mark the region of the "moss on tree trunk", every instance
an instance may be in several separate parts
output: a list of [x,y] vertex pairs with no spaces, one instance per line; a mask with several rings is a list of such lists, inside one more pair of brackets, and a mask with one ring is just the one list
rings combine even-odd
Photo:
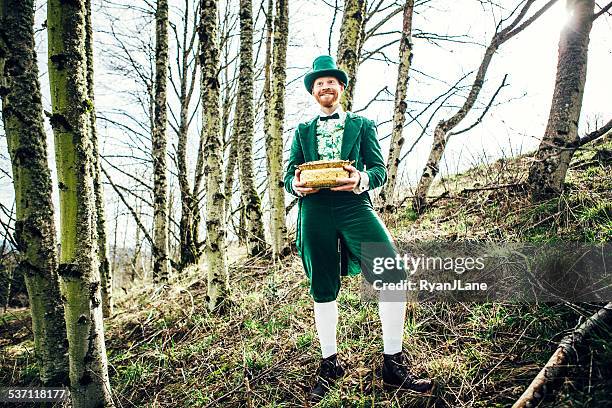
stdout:
[[59,274],[62,279],[62,293],[65,299],[65,316],[69,346],[71,396],[74,407],[96,407],[113,405],[111,396],[104,339],[96,224],[95,187],[94,183],[96,167],[90,117],[93,113],[93,104],[88,94],[86,43],[86,1],[49,0],[47,9],[49,69],[52,110],[51,124],[54,130],[60,199],[61,247]]
[[278,258],[287,255],[289,251],[286,222],[284,185],[283,180],[283,133],[285,109],[284,105],[286,73],[286,61],[289,23],[288,0],[276,0],[276,12],[274,28],[274,39],[272,67],[271,92],[269,119],[269,131],[266,137],[266,146],[268,165],[268,184],[271,207],[271,231],[273,255]]
[[238,89],[238,95],[236,108],[238,132],[237,145],[241,190],[242,197],[241,201],[244,205],[244,212],[247,223],[247,248],[250,255],[255,256],[265,251],[265,239],[261,201],[255,186],[253,170],[253,136],[254,122],[253,89],[254,80],[252,51],[253,41],[252,0],[240,0],[240,79]]
[[156,44],[155,71],[154,123],[152,138],[153,173],[153,220],[154,228],[153,239],[155,244],[153,252],[154,259],[153,278],[156,283],[163,283],[168,280],[169,270],[168,245],[168,197],[166,156],[167,142],[167,93],[168,57],[168,0],[158,0],[156,12]]
[[223,156],[220,117],[220,84],[218,76],[220,69],[220,56],[218,40],[218,25],[217,21],[218,7],[218,0],[204,0],[201,2],[200,43],[201,89],[203,112],[203,129],[206,145],[204,160],[204,173],[206,177],[206,238],[205,253],[208,269],[208,288],[207,292],[209,308],[214,309],[223,303],[229,295],[229,279],[226,258],[225,199],[223,184]]
[[536,200],[549,198],[558,195],[562,192],[566,174],[579,139],[578,134],[578,125],[586,80],[589,38],[592,27],[595,1],[591,0],[568,0],[567,9],[572,11],[573,17],[564,28],[560,34],[558,61],[556,77],[550,112],[546,129],[532,165],[530,169],[528,181],[533,195]]
[[339,68],[345,71],[349,77],[349,81],[342,96],[340,103],[346,111],[350,111],[352,107],[354,92],[356,84],[357,73],[364,35],[367,0],[347,0],[344,4],[344,11],[340,31],[340,37],[338,47],[337,63]]
[[403,134],[407,104],[406,100],[409,75],[412,58],[412,42],[411,38],[412,20],[414,4],[414,0],[407,0],[404,7],[402,31],[402,35],[400,43],[398,76],[396,84],[393,122],[393,126],[387,163],[388,179],[380,194],[385,208],[390,210],[394,208],[393,203],[394,195],[397,181],[398,169],[400,161],[400,154],[405,140]]
[[52,181],[47,159],[46,135],[44,129],[41,95],[36,58],[33,27],[34,23],[34,2],[30,0],[0,0],[0,94],[2,98],[2,114],[12,166],[16,205],[15,236],[20,254],[20,260],[17,267],[24,276],[29,296],[36,355],[39,365],[41,382],[47,386],[69,385],[66,328],[57,272],[58,260],[52,198]]

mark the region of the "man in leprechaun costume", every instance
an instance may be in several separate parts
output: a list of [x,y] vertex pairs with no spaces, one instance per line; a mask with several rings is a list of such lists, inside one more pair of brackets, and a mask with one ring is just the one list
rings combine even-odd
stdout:
[[[296,239],[297,248],[310,283],[310,292],[314,301],[315,324],[320,342],[322,356],[317,381],[310,394],[311,401],[321,400],[331,386],[345,372],[337,360],[336,330],[338,319],[337,296],[340,290],[340,275],[355,275],[363,271],[368,282],[373,280],[372,255],[361,250],[363,242],[376,243],[380,249],[375,255],[394,258],[397,253],[392,237],[374,210],[367,190],[382,186],[388,177],[373,121],[350,112],[344,112],[339,101],[348,79],[347,74],[337,68],[332,57],[325,55],[314,59],[312,70],[304,77],[305,87],[320,106],[321,114],[309,122],[299,124],[294,136],[284,182],[287,192],[299,197]],[[378,302],[384,348],[382,375],[385,385],[422,392],[428,391],[433,387],[430,380],[415,378],[408,369],[402,350],[403,333],[406,305],[406,296],[386,301],[381,296]],[[341,185],[327,189],[308,188],[300,180],[300,171],[297,166],[311,160],[354,160],[354,165],[344,166],[350,176],[336,181]],[[402,269],[389,271],[383,278],[387,281],[400,281],[406,277]]]

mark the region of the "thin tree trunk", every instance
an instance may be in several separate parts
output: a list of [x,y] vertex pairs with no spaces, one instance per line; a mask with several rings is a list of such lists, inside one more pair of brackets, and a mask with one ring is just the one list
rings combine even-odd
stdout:
[[[118,202],[117,200],[115,207],[116,210],[115,215],[114,224],[113,239],[112,256],[111,271],[117,271],[117,241],[119,213]],[[123,284],[124,276],[124,271],[120,279]]]
[[203,132],[205,132],[205,158],[204,173],[206,177],[206,229],[207,233],[205,251],[208,269],[208,289],[207,294],[209,309],[213,310],[225,302],[229,294],[229,278],[226,260],[225,197],[223,187],[223,151],[220,121],[220,84],[218,76],[220,69],[220,55],[218,39],[218,25],[217,21],[218,7],[218,0],[201,0],[200,55],[202,104],[203,108]]
[[393,208],[393,202],[396,185],[401,150],[405,140],[403,133],[407,104],[405,100],[407,95],[407,88],[412,57],[412,44],[411,35],[414,4],[414,0],[407,0],[404,7],[402,33],[402,37],[400,42],[398,75],[395,94],[393,126],[387,163],[388,179],[380,194],[385,209],[389,210]]
[[[141,258],[142,258],[141,252],[142,252],[141,232],[141,228],[136,227],[135,243],[134,252],[132,262],[134,266],[130,279],[130,283],[132,284],[135,282],[139,266],[142,262]],[[135,205],[135,213],[138,215],[139,219],[142,217],[141,209],[142,203],[138,200]],[[124,248],[125,250],[125,243]]]
[[587,71],[588,49],[590,32],[592,28],[595,4],[594,0],[567,0],[567,9],[572,12],[572,19],[563,29],[560,35],[557,71],[555,84],[549,117],[546,129],[533,163],[530,168],[528,182],[533,195],[536,200],[558,195],[562,192],[566,174],[572,157],[579,143],[578,128],[579,122]]
[[[236,174],[236,169],[238,166],[238,134],[239,128],[237,119],[238,117],[238,99],[235,105],[235,116],[234,124],[232,127],[232,134],[228,142],[230,147],[226,169],[224,185],[226,199],[225,212],[228,223],[233,222],[232,217],[232,210],[231,203],[233,196],[233,190]],[[239,245],[246,245],[247,231],[247,227],[244,215],[244,197],[242,193],[240,195],[239,228],[235,231],[238,238]]]
[[[267,5],[265,14],[266,18],[265,27],[266,27],[265,42],[265,52],[264,73],[263,96],[264,113],[263,118],[263,127],[266,144],[266,154],[268,147],[268,140],[270,133],[270,116],[271,105],[270,107],[272,93],[271,88],[272,56],[272,41],[274,33],[274,0],[267,0]],[[244,227],[245,225],[243,212],[241,212],[240,217],[239,227]],[[270,175],[270,162],[266,157],[266,174]],[[270,228],[270,235],[272,235],[272,228]],[[271,197],[269,197],[270,203],[272,202]]]
[[[266,45],[265,52],[264,75],[263,95],[264,103],[264,114],[263,121],[264,135],[270,135],[270,104],[272,95],[271,86],[272,56],[272,40],[274,33],[274,0],[268,0],[267,4],[266,19]],[[269,160],[266,160],[267,174],[270,174]]]
[[413,208],[419,213],[425,211],[427,204],[426,197],[432,183],[439,172],[439,164],[449,138],[453,135],[452,130],[466,117],[476,101],[483,85],[487,71],[494,54],[502,44],[526,28],[556,2],[556,0],[550,0],[529,18],[519,25],[535,0],[527,0],[513,22],[503,29],[495,34],[486,50],[468,96],[460,109],[449,119],[440,121],[435,128],[433,144],[428,159],[418,183],[413,201]]
[[[270,112],[271,108],[270,104],[272,95],[271,84],[272,60],[272,41],[274,33],[274,0],[267,0],[266,19],[265,51],[264,74],[263,96],[264,104],[263,126],[266,143],[266,153],[268,148],[268,140],[270,133],[270,121],[271,117]],[[244,222],[244,212],[241,210],[239,226],[244,227],[246,223]],[[270,176],[270,161],[266,158],[266,174]],[[269,197],[270,203],[272,202],[271,197]],[[272,229],[270,232],[272,236]]]
[[94,93],[93,32],[91,18],[91,0],[86,0],[86,41],[87,75],[88,93],[89,99],[94,107],[90,116],[91,122],[91,129],[93,145],[93,154],[95,162],[94,178],[96,209],[97,248],[100,265],[101,290],[103,317],[110,317],[113,312],[112,287],[112,278],[107,248],[107,241],[106,226],[104,194],[101,176],[99,154],[99,144],[97,132]]
[[[238,239],[240,245],[247,245],[247,239],[248,227],[246,215],[246,207],[243,195],[241,193],[240,201],[239,205],[240,205],[238,229]],[[262,216],[263,218],[263,213]]]
[[236,179],[236,173],[235,171],[238,165],[238,145],[239,121],[238,117],[239,107],[239,100],[237,99],[235,106],[234,121],[231,130],[231,135],[228,141],[229,147],[229,151],[227,165],[225,171],[224,189],[225,198],[226,196],[225,209],[226,215],[229,216],[231,212],[231,202],[232,200],[234,183]]
[[254,81],[252,48],[253,40],[252,0],[240,0],[240,79],[238,87],[237,109],[238,113],[237,118],[238,133],[237,144],[242,201],[245,205],[244,212],[247,223],[247,250],[251,256],[255,256],[265,251],[265,239],[262,215],[261,201],[255,186],[253,170],[253,132],[254,126],[253,85]]
[[113,406],[108,375],[102,316],[99,267],[97,254],[95,194],[94,178],[95,166],[90,116],[93,112],[93,104],[88,95],[87,83],[86,30],[86,1],[49,0],[47,20],[48,28],[49,74],[51,89],[52,114],[51,123],[54,131],[60,196],[61,248],[59,274],[62,279],[62,293],[65,299],[65,316],[69,346],[71,394],[73,406],[77,408],[88,407]]
[[[223,80],[226,85],[223,90],[221,110],[221,133],[223,140],[223,145],[224,151],[229,148],[229,152],[225,170],[224,191],[226,199],[225,212],[228,217],[231,211],[231,203],[233,196],[233,189],[237,174],[235,170],[237,166],[238,155],[237,132],[238,128],[237,124],[238,110],[238,105],[232,101],[235,99],[234,90],[229,77],[229,64],[225,64],[223,70]],[[224,49],[221,58],[228,62],[230,50],[230,41],[224,41]],[[234,120],[230,128],[230,116],[232,112],[232,107],[234,110]]]
[[361,42],[364,37],[364,22],[366,14],[367,0],[346,0],[344,6],[344,11],[340,31],[340,37],[338,46],[337,63],[338,67],[346,72],[349,78],[349,82],[346,86],[345,90],[340,101],[345,111],[350,111],[352,107],[360,54],[362,46]]
[[189,60],[195,41],[195,29],[190,39],[189,34],[189,10],[190,0],[185,0],[184,21],[180,70],[180,119],[178,136],[177,157],[178,176],[181,198],[181,218],[179,226],[180,246],[180,264],[182,269],[199,263],[201,254],[198,244],[199,214],[199,202],[195,198],[188,181],[187,156],[187,145],[189,129],[189,107],[194,88],[197,66],[193,66],[190,73],[191,64]]
[[182,269],[194,264],[198,263],[197,239],[194,241],[193,219],[193,215],[194,202],[187,176],[186,156],[187,134],[187,130],[185,126],[187,118],[187,108],[182,106],[181,109],[177,151],[177,159],[178,175],[181,199],[181,217],[179,226],[180,244],[180,264]]
[[153,190],[154,200],[153,210],[154,216],[154,238],[155,245],[153,251],[154,260],[153,277],[155,283],[167,283],[169,272],[168,243],[168,196],[166,155],[167,143],[167,91],[168,59],[168,0],[157,0],[156,19],[156,53],[155,62],[156,66],[155,81],[154,124],[152,138],[152,147],[154,182]]
[[282,177],[283,149],[283,126],[285,109],[284,105],[286,73],[286,60],[288,37],[288,0],[277,0],[275,21],[273,55],[270,112],[270,127],[266,139],[266,145],[269,175],[268,185],[271,208],[271,231],[273,256],[277,258],[287,255],[290,251],[288,243],[286,221],[284,195],[284,186]]
[[43,110],[36,58],[33,27],[34,23],[34,5],[32,0],[0,0],[0,94],[2,98],[2,114],[12,165],[16,207],[15,238],[22,257],[17,267],[24,277],[29,297],[36,355],[39,365],[41,383],[47,386],[68,385],[67,337],[57,271],[58,263],[52,194],[52,181],[47,159],[46,136],[42,114]]

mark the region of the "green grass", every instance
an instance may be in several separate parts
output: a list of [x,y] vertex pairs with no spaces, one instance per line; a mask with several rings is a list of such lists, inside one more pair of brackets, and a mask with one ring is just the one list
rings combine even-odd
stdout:
[[[165,293],[155,293],[149,286],[134,287],[128,295],[118,297],[117,315],[105,322],[111,384],[122,406],[150,407],[154,399],[158,407],[241,406],[270,407],[306,407],[307,390],[312,385],[320,357],[307,282],[299,259],[294,256],[274,266],[262,259],[243,265],[231,265],[230,275],[245,274],[234,281],[231,303],[223,316],[210,313],[206,306],[206,282],[199,276],[181,276]],[[405,326],[404,347],[414,373],[435,378],[438,386],[432,397],[384,391],[378,372],[383,347],[376,303],[362,303],[358,278],[343,278],[339,299],[339,356],[348,373],[317,407],[509,407],[552,354],[562,336],[597,309],[597,305],[572,305],[499,303],[409,303]],[[498,240],[542,242],[565,240],[600,242],[612,239],[612,190],[607,176],[611,166],[591,162],[594,151],[581,151],[575,156],[583,166],[568,173],[568,191],[558,198],[541,203],[530,203],[522,190],[463,193],[460,199],[450,198],[464,188],[486,183],[494,166],[521,170],[527,158],[477,168],[445,180],[450,195],[419,218],[410,208],[385,217],[392,235],[420,241],[483,238]],[[571,382],[564,383],[556,400],[542,406],[598,407],[610,401],[612,354],[609,338],[592,342],[586,351],[589,361],[574,372]],[[39,373],[32,354],[32,338],[27,335],[0,355],[0,381],[22,384],[34,383]],[[0,317],[0,327],[7,328],[17,323],[14,317],[4,315]],[[1,333],[0,341],[9,341]]]

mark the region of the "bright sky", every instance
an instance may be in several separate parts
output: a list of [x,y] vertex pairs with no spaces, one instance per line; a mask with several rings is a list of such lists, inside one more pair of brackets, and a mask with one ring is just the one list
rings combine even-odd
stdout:
[[[501,91],[496,101],[499,105],[489,111],[481,124],[469,132],[452,138],[443,159],[442,173],[453,173],[487,160],[516,155],[535,149],[544,131],[549,112],[556,69],[559,33],[567,18],[564,0],[559,0],[551,9],[524,31],[501,46],[490,65],[486,82],[474,110],[456,129],[461,129],[473,122],[499,86],[504,75],[508,74],[507,86]],[[416,113],[427,103],[445,91],[462,76],[477,69],[497,21],[516,6],[517,0],[502,0],[497,2],[509,10],[493,12],[476,0],[434,1],[417,10],[413,24],[414,31],[458,36],[467,35],[463,40],[478,44],[462,44],[442,41],[437,45],[422,39],[414,39],[413,69],[408,89],[409,110]],[[290,5],[290,47],[288,51],[288,86],[286,92],[286,141],[290,140],[295,125],[317,114],[318,108],[304,88],[301,79],[316,56],[327,53],[329,29],[334,11],[321,0],[291,0]],[[612,64],[612,45],[607,39],[612,38],[612,17],[604,16],[596,20],[591,33],[588,73],[580,124],[580,135],[598,120],[599,125],[611,118],[609,68]],[[99,32],[96,36],[96,104],[99,113],[106,115],[118,107],[145,121],[142,106],[137,106],[118,90],[135,89],[134,83],[128,78],[113,74],[111,68],[115,63],[107,53],[109,37]],[[368,60],[359,68],[354,110],[362,109],[384,85],[393,93],[395,86],[397,65]],[[448,101],[452,106],[439,110],[432,121],[427,133],[405,161],[401,169],[406,182],[415,183],[427,158],[435,124],[453,114],[464,100],[458,96]],[[105,154],[124,154],[135,150],[126,147],[127,136],[115,128],[105,128],[100,121],[101,145]],[[154,37],[154,26],[145,24],[138,14],[122,11],[115,14],[121,26],[134,29],[135,41]],[[368,109],[360,113],[380,123],[391,120],[393,110],[393,96],[381,95],[386,101],[372,103]],[[44,93],[45,109],[49,109],[48,86],[46,71],[46,31],[38,34],[41,80]],[[0,173],[0,203],[11,208],[14,193],[9,180]],[[94,2],[96,31],[107,30],[109,26],[107,18],[99,12],[100,0]],[[422,130],[414,123],[405,129],[406,150]],[[0,167],[10,172],[5,139],[0,139]],[[373,50],[396,35],[377,37],[365,44],[364,51]],[[107,214],[110,219],[116,212],[116,197],[107,187]],[[383,26],[382,32],[401,30],[401,13]],[[335,57],[341,18],[339,13],[332,34],[332,53]],[[182,0],[170,0],[175,22],[180,30],[181,25],[175,8],[184,4]],[[386,56],[397,61],[398,43],[386,48]],[[194,126],[190,143],[193,153],[197,144],[198,126]],[[379,125],[379,137],[390,133],[391,123]],[[258,178],[265,177],[265,163],[261,158],[258,162]],[[52,138],[49,130],[50,162],[54,171]],[[124,216],[123,228],[135,228],[128,216]],[[37,29],[44,20],[44,8],[37,14]],[[530,14],[544,4],[545,0],[537,0]],[[463,86],[471,85],[473,73],[462,82]],[[423,125],[429,118],[431,109],[419,120]],[[382,142],[384,155],[388,149],[388,139]],[[170,131],[170,144],[175,143],[175,135]],[[264,158],[260,151],[255,157]]]

